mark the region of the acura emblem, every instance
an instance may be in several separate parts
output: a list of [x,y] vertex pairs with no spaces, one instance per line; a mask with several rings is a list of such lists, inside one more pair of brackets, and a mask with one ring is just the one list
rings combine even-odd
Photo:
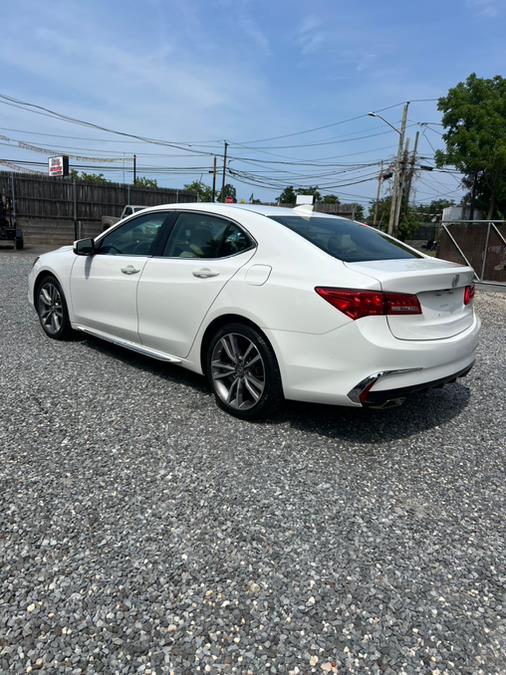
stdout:
[[452,288],[454,288],[457,286],[459,279],[460,274],[455,274],[452,279]]

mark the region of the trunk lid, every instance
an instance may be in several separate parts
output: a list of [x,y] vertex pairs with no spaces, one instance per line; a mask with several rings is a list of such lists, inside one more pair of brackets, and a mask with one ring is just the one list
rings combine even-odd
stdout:
[[384,291],[415,294],[418,298],[422,309],[422,315],[387,316],[389,327],[394,337],[405,340],[433,340],[451,337],[467,329],[473,323],[473,313],[472,304],[464,305],[464,288],[473,283],[474,273],[472,268],[437,259],[427,258],[387,260],[345,263],[349,268],[373,278],[379,282]]

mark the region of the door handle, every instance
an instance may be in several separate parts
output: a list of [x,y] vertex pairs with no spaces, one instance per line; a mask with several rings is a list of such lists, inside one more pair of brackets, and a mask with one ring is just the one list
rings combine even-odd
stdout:
[[193,272],[193,276],[197,277],[198,278],[202,278],[202,279],[215,277],[219,275],[219,272],[213,272],[211,269],[207,268],[203,268],[201,269]]
[[128,266],[121,268],[121,272],[128,275],[136,274],[136,273],[140,272],[140,269],[136,268],[132,265],[128,265]]

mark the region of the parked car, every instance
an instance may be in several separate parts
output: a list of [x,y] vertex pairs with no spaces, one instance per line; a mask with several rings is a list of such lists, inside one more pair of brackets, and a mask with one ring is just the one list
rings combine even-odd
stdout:
[[192,203],[157,206],[134,215],[94,239],[83,240],[38,257],[29,276],[29,299],[36,309],[44,332],[52,339],[66,339],[76,329],[136,351],[206,375],[214,391],[218,405],[235,416],[250,419],[268,415],[285,399],[360,407],[385,407],[401,403],[410,393],[451,382],[468,373],[474,362],[480,324],[473,308],[473,269],[430,257],[366,225],[335,216],[312,212],[310,207],[283,208],[267,206]]
[[102,224],[102,231],[104,231],[117,223],[122,220],[148,207],[145,206],[137,205],[129,205],[124,206],[120,217],[112,216],[102,216],[101,222]]

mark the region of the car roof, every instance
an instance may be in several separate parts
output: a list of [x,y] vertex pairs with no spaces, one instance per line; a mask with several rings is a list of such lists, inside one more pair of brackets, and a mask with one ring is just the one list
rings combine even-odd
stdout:
[[286,207],[281,207],[274,205],[243,204],[239,203],[235,203],[226,205],[233,209],[237,209],[250,211],[258,213],[262,215],[270,216],[271,215],[294,215],[292,208]]
[[232,204],[216,202],[196,202],[162,204],[152,207],[146,207],[150,209],[189,209],[194,210],[203,209],[224,215],[228,213],[231,217],[233,212],[238,210],[252,212],[266,216],[297,216],[299,215],[324,217],[343,218],[340,216],[322,212],[312,211],[311,207],[306,206],[293,208],[289,207],[281,207],[274,205],[243,204],[237,203]]

